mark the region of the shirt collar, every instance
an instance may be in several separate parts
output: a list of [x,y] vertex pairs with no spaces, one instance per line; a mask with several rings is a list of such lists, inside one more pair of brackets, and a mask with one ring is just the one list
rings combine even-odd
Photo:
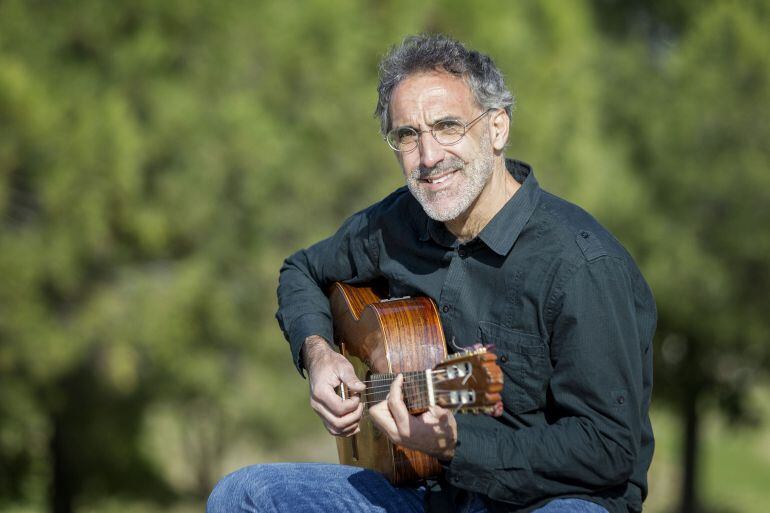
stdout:
[[[539,200],[541,190],[530,165],[517,160],[506,159],[506,167],[508,171],[521,186],[502,208],[481,231],[477,238],[483,242],[493,251],[499,255],[505,256],[510,250],[532,214]],[[446,247],[452,247],[458,244],[456,239],[443,223],[431,219],[426,215],[426,222],[424,231],[420,234],[420,240],[425,241],[431,238],[437,243]]]

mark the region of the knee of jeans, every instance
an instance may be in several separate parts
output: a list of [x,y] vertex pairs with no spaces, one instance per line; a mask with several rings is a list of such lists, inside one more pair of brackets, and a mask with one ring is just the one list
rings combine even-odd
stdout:
[[231,494],[232,484],[231,474],[222,478],[214,487],[208,498],[206,508],[206,513],[222,513],[226,511],[232,500]]
[[246,467],[225,476],[217,483],[210,494],[207,502],[206,513],[221,513],[237,511],[240,509],[242,504],[250,502],[247,498],[255,492],[256,487],[260,481],[259,476],[260,472],[259,465]]

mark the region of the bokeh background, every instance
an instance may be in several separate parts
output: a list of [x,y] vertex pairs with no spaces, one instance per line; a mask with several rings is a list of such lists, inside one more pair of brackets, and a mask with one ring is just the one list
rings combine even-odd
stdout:
[[660,317],[656,341],[654,420],[658,441],[646,511],[654,513],[753,512],[770,509],[770,299],[770,6],[768,1],[667,0],[479,1],[330,0],[318,1],[158,0],[104,1],[0,0],[0,512],[202,512],[207,494],[221,475],[249,463],[285,460],[336,461],[334,444],[308,406],[307,384],[298,376],[274,319],[277,272],[284,256],[330,233],[347,217],[401,184],[401,176],[373,117],[378,57],[409,33],[446,32],[493,56],[518,99],[508,154],[533,164],[542,186],[590,210],[632,251],[656,294]]

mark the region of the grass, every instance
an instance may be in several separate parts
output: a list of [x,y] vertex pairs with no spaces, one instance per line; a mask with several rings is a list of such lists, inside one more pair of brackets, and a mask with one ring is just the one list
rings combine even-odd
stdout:
[[[770,510],[770,387],[756,387],[754,400],[761,419],[760,425],[754,428],[735,428],[713,413],[706,416],[702,429],[702,439],[700,461],[700,495],[705,513],[751,513]],[[682,429],[679,418],[670,411],[657,408],[651,414],[656,437],[656,451],[649,475],[650,491],[645,506],[645,513],[676,513],[678,504],[681,482],[680,460],[681,456],[681,435]],[[308,437],[277,453],[261,453],[258,458],[261,462],[276,461],[317,461],[336,462],[336,449],[333,439],[324,432],[319,420],[316,427]]]
[[[708,415],[704,423],[700,461],[701,484],[700,491],[705,513],[752,513],[770,510],[770,421],[770,387],[757,385],[755,401],[762,421],[758,428],[744,428],[736,429],[715,415]],[[679,418],[668,410],[654,409],[652,419],[656,437],[656,452],[649,475],[650,490],[644,513],[676,513],[681,477],[679,462],[681,447],[681,427]],[[316,461],[337,462],[336,447],[333,438],[326,434],[319,420],[309,414],[307,418],[313,423],[308,426],[308,435],[287,447],[269,449],[240,444],[233,448],[224,469],[229,471],[251,463],[282,461]],[[133,503],[116,500],[105,500],[77,509],[82,513],[124,513],[191,513],[205,509],[202,501],[190,500],[166,507],[140,502]],[[38,508],[0,508],[1,513],[40,513]]]
[[[699,468],[700,474],[699,491],[704,513],[750,513],[770,510],[770,387],[758,386],[755,390],[755,401],[761,421],[758,427],[734,427],[713,413],[706,416],[702,431],[702,442]],[[676,511],[679,499],[679,489],[681,482],[680,458],[681,448],[681,427],[679,418],[668,411],[654,410],[652,417],[657,444],[654,460],[649,476],[650,484],[650,494],[645,505],[645,513],[671,513]]]

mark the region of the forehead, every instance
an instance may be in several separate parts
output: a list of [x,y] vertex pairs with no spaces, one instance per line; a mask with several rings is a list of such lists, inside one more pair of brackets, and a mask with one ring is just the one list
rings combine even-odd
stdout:
[[393,91],[390,104],[390,112],[393,126],[419,123],[432,124],[435,120],[448,116],[466,116],[474,111],[477,107],[476,102],[470,89],[467,84],[462,78],[443,72],[426,72],[412,75],[400,82]]

